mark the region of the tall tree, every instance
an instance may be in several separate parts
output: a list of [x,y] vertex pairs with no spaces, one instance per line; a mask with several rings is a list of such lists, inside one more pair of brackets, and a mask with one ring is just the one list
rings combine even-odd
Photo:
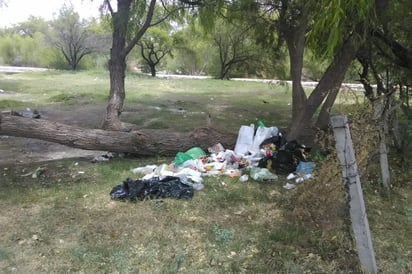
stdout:
[[[401,157],[409,149],[404,149],[405,143],[410,138],[401,138],[398,116],[398,107],[404,112],[405,120],[409,122],[412,118],[407,91],[412,84],[410,78],[412,74],[412,42],[411,44],[412,31],[404,25],[411,22],[412,18],[410,11],[412,7],[410,1],[397,1],[391,3],[388,14],[379,20],[378,27],[372,33],[371,38],[362,47],[358,52],[357,59],[361,64],[363,69],[360,75],[360,81],[364,84],[365,95],[370,101],[374,109],[374,118],[379,131],[379,155],[381,167],[381,176],[383,185],[388,191],[390,186],[390,176],[387,152],[387,148],[388,144],[392,143]],[[376,88],[372,87],[372,83],[376,83]]]
[[[278,30],[277,42],[285,41],[289,52],[290,64],[290,72],[292,80],[292,121],[287,135],[287,139],[296,139],[309,132],[312,127],[315,113],[320,109],[317,121],[317,126],[324,127],[329,124],[329,114],[347,70],[354,59],[359,48],[369,31],[369,22],[374,20],[374,12],[380,13],[384,11],[389,0],[376,0],[375,6],[373,0],[363,1],[319,1],[285,0],[263,3],[246,0],[240,3],[248,3],[239,6],[246,7],[255,12],[248,16],[255,22],[263,21],[267,24],[263,31],[272,30]],[[307,96],[301,85],[304,49],[308,44],[307,38],[310,33],[312,47],[320,52],[333,56],[332,61],[324,73],[315,89]]]
[[17,33],[24,36],[28,36],[32,38],[34,37],[35,33],[39,32],[45,34],[49,32],[49,27],[47,22],[42,18],[41,17],[29,16],[29,18],[24,22],[20,23],[16,25],[12,28]]
[[[113,130],[124,130],[125,128],[121,122],[120,117],[123,107],[125,96],[126,58],[131,51],[141,39],[149,27],[155,26],[180,11],[186,6],[185,1],[168,2],[161,0],[161,5],[156,5],[156,0],[151,0],[147,2],[143,0],[117,0],[117,9],[113,8],[110,0],[104,0],[104,6],[109,12],[113,29],[112,36],[112,46],[110,52],[109,68],[110,74],[110,92],[108,104],[103,124],[103,128]],[[159,19],[153,20],[156,6],[160,8],[159,15]],[[187,5],[193,5],[189,0]]]
[[189,23],[186,23],[180,26],[177,31],[173,33],[174,54],[171,62],[170,69],[179,73],[194,75],[203,75],[210,65],[215,54],[210,50],[213,46],[211,41],[202,32],[197,20],[192,16]]
[[230,71],[236,66],[246,63],[253,58],[255,54],[253,51],[253,42],[249,34],[250,28],[248,27],[243,27],[237,24],[234,24],[229,22],[219,21],[216,28],[212,32],[212,38],[218,50],[220,68],[218,77],[221,79],[228,79]]
[[51,43],[57,47],[63,55],[69,66],[72,70],[76,70],[81,60],[87,55],[93,53],[96,42],[94,35],[88,31],[86,21],[81,21],[78,13],[74,11],[73,5],[65,5],[60,9],[58,18],[51,23],[53,30],[51,37]]
[[140,48],[140,52],[142,57],[149,69],[152,77],[156,76],[157,67],[166,56],[171,55],[173,45],[173,41],[166,30],[156,27],[157,28],[152,28],[147,31],[140,42],[138,44]]

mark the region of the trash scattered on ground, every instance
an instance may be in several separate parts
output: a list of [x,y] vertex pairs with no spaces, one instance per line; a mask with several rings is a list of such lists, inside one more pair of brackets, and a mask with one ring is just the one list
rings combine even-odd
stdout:
[[261,182],[273,182],[279,179],[278,175],[287,175],[287,182],[283,187],[287,189],[292,189],[298,184],[313,178],[312,173],[315,167],[314,163],[308,160],[307,155],[311,149],[295,141],[287,142],[277,127],[265,127],[262,121],[257,120],[258,128],[253,125],[240,127],[236,144],[234,150],[226,149],[220,142],[207,149],[207,154],[201,147],[195,147],[183,152],[177,152],[172,163],[157,165],[148,165],[131,169],[132,173],[143,176],[138,180],[128,179],[113,189],[110,196],[114,199],[142,199],[141,191],[152,198],[161,197],[167,197],[164,191],[152,193],[147,190],[143,191],[142,186],[150,185],[151,188],[159,189],[151,184],[152,181],[160,184],[164,178],[173,178],[192,190],[203,190],[203,176],[228,176],[232,178],[237,178],[241,182],[246,182],[250,179]]
[[27,118],[40,119],[41,117],[40,112],[37,110],[36,109],[32,111],[30,108],[25,109],[27,110],[21,111],[11,111],[11,114],[15,116],[18,116]]
[[[296,185],[305,181],[313,178],[313,177],[312,173],[316,165],[312,162],[307,162],[301,161],[297,166],[296,171],[292,173],[289,174],[286,178],[289,182],[286,183],[283,187],[286,189],[291,189],[296,187]],[[294,183],[290,183],[293,179]]]
[[103,162],[108,161],[113,158],[114,158],[114,157],[113,153],[107,152],[109,153],[103,154],[105,155],[100,155],[95,157],[91,160],[93,163],[98,162]]
[[161,198],[173,197],[179,199],[185,198],[190,200],[193,196],[193,187],[182,182],[179,177],[167,176],[163,176],[159,177],[154,177],[150,179],[146,180],[133,180],[129,178],[125,180],[122,184],[115,186],[110,193],[111,198],[117,200],[128,200],[133,201],[138,200],[142,200],[146,198],[154,199]]
[[287,176],[287,180],[288,180],[284,186],[282,186],[286,189],[291,189],[296,187],[297,185],[298,184],[313,178],[312,174],[296,174],[292,173]]
[[46,168],[44,167],[37,167],[35,170],[21,175],[22,177],[26,177],[30,176],[34,179],[39,177],[40,175],[46,171]]

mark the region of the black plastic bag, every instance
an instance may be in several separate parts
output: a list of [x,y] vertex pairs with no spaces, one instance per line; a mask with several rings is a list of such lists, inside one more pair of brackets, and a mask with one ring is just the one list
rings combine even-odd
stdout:
[[[270,156],[265,157],[260,160],[258,164],[259,167],[267,168],[273,170],[278,174],[282,174],[286,175],[295,171],[300,161],[307,161],[307,157],[306,154],[310,152],[311,149],[302,144],[298,143],[298,142],[294,140],[289,142],[285,143],[275,152]],[[283,143],[278,140],[274,139],[275,140],[267,140],[267,142],[274,142]]]
[[291,173],[295,171],[298,163],[294,157],[292,152],[285,150],[281,150],[276,152],[273,156],[263,158],[259,161],[258,166],[262,168],[267,168],[276,172],[276,174],[287,174]]
[[128,178],[120,185],[115,186],[110,193],[111,198],[117,200],[142,200],[147,197],[152,199],[163,198],[171,197],[181,199],[181,198],[192,199],[194,191],[193,187],[182,183],[179,177],[169,176],[165,176],[163,177],[154,177],[148,180],[133,180]]

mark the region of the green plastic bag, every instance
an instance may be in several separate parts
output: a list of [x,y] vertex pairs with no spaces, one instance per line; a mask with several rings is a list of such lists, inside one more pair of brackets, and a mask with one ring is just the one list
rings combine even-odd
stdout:
[[182,164],[188,160],[192,160],[193,159],[189,154],[181,152],[177,152],[176,157],[175,155],[174,163],[178,166],[182,165]]
[[191,160],[198,159],[207,154],[199,147],[194,147],[184,152],[177,152],[177,153],[174,160],[175,165],[179,166],[183,164],[185,162],[189,160]]
[[206,153],[199,147],[194,147],[190,149],[185,152],[187,154],[193,158],[191,159],[198,159],[205,155]]

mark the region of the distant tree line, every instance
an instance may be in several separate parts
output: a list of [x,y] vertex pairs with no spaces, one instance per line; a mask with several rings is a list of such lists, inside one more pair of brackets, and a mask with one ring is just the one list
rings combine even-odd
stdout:
[[[127,58],[128,69],[145,73],[149,73],[154,77],[159,70],[171,73],[194,75],[207,75],[222,79],[228,79],[234,77],[252,77],[286,79],[290,79],[289,64],[286,48],[277,48],[276,52],[262,44],[257,33],[250,27],[242,21],[217,19],[216,27],[207,32],[197,16],[186,16],[184,20],[174,17],[163,20],[161,24],[152,27],[146,32]],[[0,30],[0,65],[46,67],[58,69],[80,70],[89,69],[107,69],[110,49],[112,41],[112,28],[110,20],[104,17],[87,20],[81,18],[71,5],[64,5],[59,11],[55,19],[47,21],[40,17],[31,16],[27,21]],[[305,69],[305,78],[312,80],[317,79],[324,64],[320,62],[309,62]],[[309,50],[305,56],[310,59],[312,55]],[[153,16],[160,18],[160,13]]]

